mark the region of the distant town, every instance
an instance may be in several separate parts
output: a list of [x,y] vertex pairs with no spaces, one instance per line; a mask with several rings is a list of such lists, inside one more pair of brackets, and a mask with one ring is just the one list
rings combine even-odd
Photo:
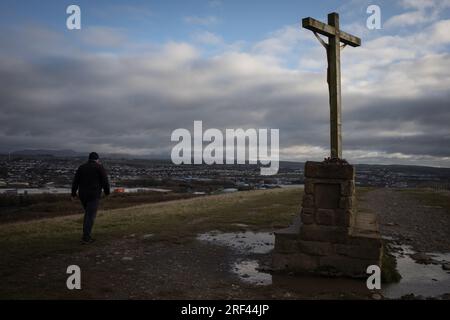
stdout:
[[[168,160],[157,160],[111,157],[107,157],[101,160],[109,175],[113,193],[148,191],[169,192],[183,192],[199,194],[205,194],[246,190],[301,186],[303,182],[303,175],[304,163],[292,162],[281,162],[278,174],[273,176],[261,176],[258,165],[174,165]],[[77,167],[86,160],[78,154],[33,154],[20,153],[16,154],[0,155],[0,194],[54,193],[69,193],[73,176]],[[395,188],[417,188],[450,189],[450,168],[440,168],[416,166],[392,165],[356,165],[356,185],[361,186]]]

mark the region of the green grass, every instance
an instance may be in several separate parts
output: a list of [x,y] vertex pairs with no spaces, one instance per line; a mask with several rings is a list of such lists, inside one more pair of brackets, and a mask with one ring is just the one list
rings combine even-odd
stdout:
[[[31,220],[41,218],[49,218],[59,216],[75,214],[81,212],[80,201],[71,201],[69,194],[39,194],[37,195],[0,195],[0,223],[4,223]],[[140,192],[134,193],[112,194],[108,197],[103,198],[100,205],[100,210],[109,210],[122,208],[145,204],[190,198],[195,197],[191,194],[170,192],[169,193],[153,192]]]
[[[178,241],[194,237],[197,233],[212,230],[232,231],[240,228],[236,223],[247,224],[250,229],[271,229],[288,225],[300,208],[302,189],[274,189],[270,190],[242,192],[238,193],[164,202],[99,212],[94,229],[95,236],[103,242],[132,234],[141,235],[153,233],[152,241],[164,240],[171,241]],[[70,253],[86,249],[79,245],[82,223],[82,215],[76,215],[13,223],[0,225],[0,249],[2,253],[2,258],[0,262],[0,270],[7,271],[17,264],[28,263],[35,258],[61,253]]]
[[381,279],[383,283],[389,283],[398,282],[401,280],[401,276],[397,269],[397,264],[396,259],[389,251],[388,246],[384,245],[383,246],[382,264],[381,275]]

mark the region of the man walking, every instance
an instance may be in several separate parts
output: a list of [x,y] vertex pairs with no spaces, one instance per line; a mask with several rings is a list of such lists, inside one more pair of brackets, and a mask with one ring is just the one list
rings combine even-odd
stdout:
[[107,197],[110,193],[110,188],[108,178],[105,170],[99,161],[99,155],[95,152],[89,153],[89,160],[78,168],[75,175],[72,185],[72,199],[76,199],[78,190],[79,198],[85,211],[83,225],[83,231],[82,244],[89,244],[95,241],[91,236],[92,228],[95,220],[100,199],[102,191],[102,188]]

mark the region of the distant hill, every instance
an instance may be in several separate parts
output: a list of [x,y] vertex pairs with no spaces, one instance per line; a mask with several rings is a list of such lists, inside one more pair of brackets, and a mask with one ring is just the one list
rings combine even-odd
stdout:
[[12,152],[11,155],[18,156],[44,156],[65,157],[77,157],[85,154],[76,152],[72,150],[68,149],[57,150],[45,149],[24,149],[26,150],[21,150]]
[[[11,152],[11,156],[39,157],[51,157],[68,158],[72,158],[87,157],[89,151],[83,152],[78,152],[73,150],[67,149],[26,149],[22,150]],[[100,158],[119,159],[142,159],[151,160],[155,158],[149,155],[135,155],[123,153],[100,153]],[[156,158],[157,160],[169,161],[170,158],[165,159],[163,158]]]
[[450,168],[442,167],[436,167],[413,165],[388,165],[366,164],[355,164],[357,172],[360,171],[367,170],[372,171],[377,169],[382,170],[388,170],[392,172],[401,172],[407,174],[420,174],[424,175],[443,174],[450,176]]
[[[430,174],[443,173],[450,176],[450,168],[435,167],[415,165],[399,165],[393,164],[389,165],[383,164],[354,164],[357,171],[384,169],[396,172],[403,172],[407,174],[415,173],[418,174]],[[87,157],[88,152],[79,152],[69,149],[25,149],[11,152],[11,156],[44,157],[74,158]],[[146,161],[166,163],[171,161],[170,157],[168,156],[136,155],[124,153],[100,153],[101,158],[105,158],[119,160],[140,160],[145,163]],[[280,161],[280,169],[297,170],[303,170],[305,162],[287,161]],[[7,152],[2,154],[7,155]]]

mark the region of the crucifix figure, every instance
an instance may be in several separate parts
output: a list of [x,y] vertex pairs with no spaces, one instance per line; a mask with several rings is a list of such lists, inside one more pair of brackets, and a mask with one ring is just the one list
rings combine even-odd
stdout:
[[[330,127],[331,149],[331,159],[342,159],[342,153],[341,120],[341,82],[340,59],[341,41],[344,47],[348,45],[353,47],[357,47],[361,45],[361,39],[357,37],[341,31],[339,27],[339,17],[338,13],[330,13],[328,16],[328,24],[323,23],[310,17],[302,19],[302,27],[313,31],[315,35],[326,49],[327,53],[328,68],[327,73],[327,80],[329,88],[330,114]],[[329,38],[328,44],[323,41],[318,34],[320,34]]]

